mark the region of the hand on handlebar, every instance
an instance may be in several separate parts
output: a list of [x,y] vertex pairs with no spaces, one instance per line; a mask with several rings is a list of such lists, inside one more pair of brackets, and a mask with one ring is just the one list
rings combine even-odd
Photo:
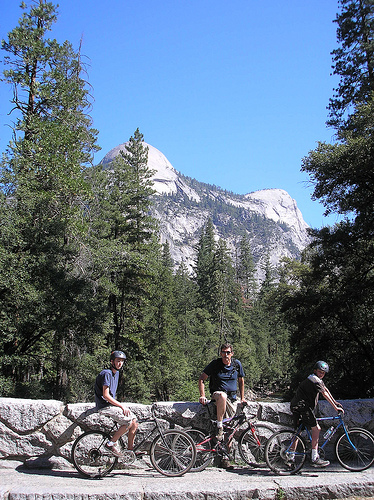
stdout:
[[200,396],[199,401],[201,404],[206,405],[208,403],[208,399],[204,396]]
[[336,403],[336,408],[338,413],[344,414],[344,410],[342,405],[340,404],[342,403]]

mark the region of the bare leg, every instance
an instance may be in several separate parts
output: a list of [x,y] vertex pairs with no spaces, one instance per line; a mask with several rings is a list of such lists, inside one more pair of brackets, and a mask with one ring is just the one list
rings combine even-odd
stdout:
[[128,449],[132,451],[134,443],[135,435],[138,427],[138,423],[134,418],[129,425],[124,425],[120,427],[119,428],[115,433],[112,438],[111,441],[115,443],[120,437],[128,431]]
[[138,427],[138,423],[136,420],[132,420],[132,421],[128,429],[128,449],[131,450],[133,449],[135,436]]
[[318,423],[315,427],[312,427],[312,449],[314,449],[318,451],[318,444],[319,436],[321,428],[320,427]]
[[122,435],[126,433],[129,428],[129,425],[123,425],[119,427],[111,439],[111,441],[115,443]]
[[217,413],[217,421],[222,421],[226,411],[226,406],[227,394],[223,392],[221,392],[215,394],[215,398]]

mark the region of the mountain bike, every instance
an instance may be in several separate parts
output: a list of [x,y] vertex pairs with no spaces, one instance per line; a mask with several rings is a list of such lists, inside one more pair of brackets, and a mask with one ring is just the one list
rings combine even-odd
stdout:
[[[273,433],[273,428],[266,424],[248,421],[246,414],[242,410],[247,404],[241,403],[238,407],[238,413],[232,417],[223,419],[224,437],[222,441],[217,440],[215,433],[216,427],[216,420],[210,419],[211,427],[211,433],[207,435],[201,429],[184,429],[194,440],[196,448],[196,460],[194,465],[189,471],[194,472],[201,471],[212,464],[216,458],[220,459],[225,458],[230,459],[233,440],[237,440],[239,453],[244,462],[253,467],[262,467],[266,465],[264,455],[264,450],[267,440]],[[249,425],[241,432],[240,427],[247,421]],[[209,406],[211,402],[210,400],[206,406],[211,418],[212,415]]]
[[[164,430],[161,422],[153,415],[145,419],[138,420],[139,424],[147,422],[154,423],[143,438],[135,444],[134,450],[128,450],[121,436],[117,443],[117,448],[123,453],[123,458],[119,459],[103,446],[119,425],[115,423],[109,432],[97,430],[90,430],[80,435],[75,441],[72,447],[71,454],[72,462],[79,473],[86,477],[93,478],[100,478],[105,476],[115,468],[119,460],[127,465],[132,464],[139,455],[149,453],[151,462],[154,468],[163,475],[171,477],[181,476],[190,470],[195,463],[196,455],[196,449],[193,439],[186,432],[176,429],[170,429]],[[148,452],[144,450],[146,444],[150,442],[151,435],[152,439]]]
[[[354,427],[348,430],[341,414],[336,416],[317,418],[317,422],[322,422],[331,421],[338,424],[329,429],[330,433],[325,433],[323,443],[319,448],[319,453],[322,459],[324,456],[324,450],[327,444],[336,433],[340,434],[335,443],[335,452],[338,462],[346,469],[352,471],[361,471],[370,467],[374,461],[374,437],[370,432],[362,428]],[[273,434],[269,439],[265,448],[265,459],[268,466],[271,470],[280,475],[295,474],[301,469],[310,453],[309,446],[312,440],[311,431],[303,423],[295,430],[281,430]]]

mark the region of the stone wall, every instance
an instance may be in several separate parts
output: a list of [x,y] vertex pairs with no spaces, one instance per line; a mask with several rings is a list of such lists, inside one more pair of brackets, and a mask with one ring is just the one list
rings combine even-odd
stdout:
[[[30,467],[39,467],[62,468],[70,466],[70,451],[75,438],[85,430],[99,428],[109,430],[112,425],[112,421],[99,416],[92,403],[64,405],[61,401],[0,398],[0,460],[12,460],[19,461]],[[199,428],[208,432],[210,419],[207,409],[198,403],[190,402],[161,402],[150,405],[141,405],[132,403],[128,405],[140,422],[153,414],[162,420],[166,426],[191,427]],[[288,403],[276,403],[250,402],[245,411],[249,418],[271,423],[275,430],[281,427],[289,427],[292,423]],[[341,401],[347,414],[345,420],[348,426],[360,426],[374,432],[374,399]],[[320,416],[331,415],[331,406],[322,400],[319,404]],[[146,423],[141,423],[139,427],[139,436],[145,431]]]

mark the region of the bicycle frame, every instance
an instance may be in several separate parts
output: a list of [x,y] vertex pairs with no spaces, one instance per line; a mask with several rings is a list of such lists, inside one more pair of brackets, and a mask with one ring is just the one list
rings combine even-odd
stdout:
[[[331,429],[321,441],[319,450],[322,454],[321,461],[310,465],[323,467],[330,463],[324,460],[324,449],[326,445],[332,438],[335,434],[336,439],[333,444],[336,458],[339,463],[346,469],[352,471],[360,471],[368,469],[374,462],[374,437],[370,432],[363,428],[356,427],[348,428],[343,421],[343,417],[340,413],[338,416],[321,417],[317,418],[317,422],[335,422]],[[301,422],[296,430],[284,429],[275,432],[268,440],[265,449],[265,459],[267,464],[271,470],[280,475],[295,474],[303,467],[306,457],[310,455],[312,436],[313,432]]]
[[[166,447],[168,447],[166,442],[165,441],[163,430],[157,418],[153,415],[150,417],[138,420],[139,424],[147,422],[154,422],[154,426],[152,428],[141,440],[141,441],[135,444],[134,445],[133,451],[135,452],[139,450],[142,446],[142,445],[148,441],[150,437],[156,430],[157,428],[158,433],[162,438],[163,442]],[[110,432],[116,428],[118,428],[118,424],[115,422],[113,426],[110,431]],[[123,438],[121,437],[120,439],[123,444]]]
[[[349,437],[349,435],[341,414],[337,416],[323,417],[316,418],[317,422],[328,421],[339,421],[339,424],[335,427],[331,434],[327,437],[323,443],[319,448],[323,450],[327,444],[335,434],[339,428],[343,428],[345,434],[350,444],[355,451],[357,449]],[[296,431],[292,440],[286,452],[293,452],[292,447],[296,440],[301,434],[303,430],[305,430],[309,441],[312,442],[312,436],[309,428],[302,423],[301,423]],[[294,452],[295,454],[300,455],[306,454],[307,452],[303,453],[299,452]]]
[[130,464],[138,457],[145,453],[149,454],[152,466],[160,473],[170,477],[180,476],[189,471],[195,463],[196,455],[196,448],[194,442],[190,436],[180,430],[165,428],[164,422],[157,419],[153,413],[151,417],[139,420],[141,423],[151,422],[144,431],[143,436],[140,434],[133,450],[128,450],[121,435],[119,439],[120,447],[108,452],[107,441],[115,429],[119,427],[118,423],[114,422],[109,431],[97,430],[88,430],[77,437],[72,446],[71,455],[72,461],[77,470],[86,477],[103,477],[112,471],[119,459],[126,464]]
[[[241,426],[247,419],[246,415],[242,412],[237,415],[223,419],[222,423],[225,431],[228,432],[229,429],[232,429],[230,433],[224,441],[215,443],[214,442],[214,436],[210,435],[205,440],[201,442],[196,444],[197,448],[209,442],[213,442],[215,445],[214,448],[208,449],[204,447],[204,451],[218,452],[221,451],[225,452],[225,449],[222,450],[222,445],[229,446],[231,443],[235,434]],[[258,446],[260,443],[258,439],[253,430],[253,425],[249,422],[253,435],[256,439]],[[208,403],[207,408],[210,418],[211,415]],[[236,422],[235,426],[232,424]],[[215,422],[212,419],[211,422]]]

